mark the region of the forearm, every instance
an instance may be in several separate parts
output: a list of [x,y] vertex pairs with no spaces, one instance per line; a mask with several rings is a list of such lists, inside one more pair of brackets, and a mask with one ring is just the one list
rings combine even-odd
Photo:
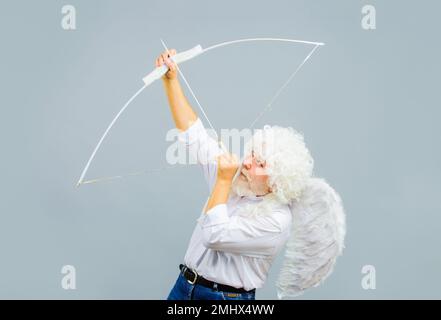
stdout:
[[214,187],[206,207],[205,212],[206,213],[212,208],[216,206],[216,205],[223,204],[227,203],[231,187],[232,181],[228,180],[217,179],[217,180]]
[[192,108],[185,96],[180,85],[179,81],[176,77],[175,79],[163,79],[163,82],[169,104],[173,119],[177,128],[182,131],[186,130],[196,121],[198,117]]

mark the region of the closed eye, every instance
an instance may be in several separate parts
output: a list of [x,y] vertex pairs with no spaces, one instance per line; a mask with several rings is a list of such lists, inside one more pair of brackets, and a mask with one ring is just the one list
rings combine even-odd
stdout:
[[266,162],[264,161],[263,161],[256,159],[256,163],[259,167],[264,168],[266,166]]

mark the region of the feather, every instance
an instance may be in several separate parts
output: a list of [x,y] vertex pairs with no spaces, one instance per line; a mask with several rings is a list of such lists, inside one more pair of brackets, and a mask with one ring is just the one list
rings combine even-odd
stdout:
[[287,242],[284,259],[277,283],[277,294],[279,299],[301,295],[306,289],[320,285],[331,273],[338,257],[343,252],[346,229],[345,215],[341,199],[337,192],[322,178],[310,178],[300,199],[290,204],[290,208],[293,215],[293,222],[290,237]]

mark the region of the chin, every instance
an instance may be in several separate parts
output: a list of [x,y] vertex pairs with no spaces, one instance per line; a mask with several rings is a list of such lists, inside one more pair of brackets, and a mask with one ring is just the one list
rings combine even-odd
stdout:
[[246,181],[238,177],[234,182],[232,186],[232,192],[239,196],[255,196],[255,193],[250,189],[248,181]]

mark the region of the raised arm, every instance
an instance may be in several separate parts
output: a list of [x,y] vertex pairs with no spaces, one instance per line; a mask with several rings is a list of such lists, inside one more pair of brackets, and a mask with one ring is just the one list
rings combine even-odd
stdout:
[[162,53],[156,60],[156,67],[166,64],[169,69],[169,71],[162,77],[163,83],[168,100],[173,119],[177,128],[182,131],[187,130],[198,118],[185,96],[182,89],[177,76],[177,70],[176,66],[170,57],[176,54],[176,50],[172,49]]
[[196,160],[202,166],[205,178],[211,191],[216,180],[217,164],[216,157],[223,152],[219,147],[217,142],[212,138],[208,134],[202,123],[195,112],[190,105],[185,96],[179,82],[177,75],[177,69],[170,57],[176,54],[176,51],[173,49],[168,52],[163,53],[156,59],[156,66],[160,66],[166,64],[169,70],[162,78],[173,119],[177,128],[181,131],[178,136],[179,141],[185,144],[189,150],[190,157]]

